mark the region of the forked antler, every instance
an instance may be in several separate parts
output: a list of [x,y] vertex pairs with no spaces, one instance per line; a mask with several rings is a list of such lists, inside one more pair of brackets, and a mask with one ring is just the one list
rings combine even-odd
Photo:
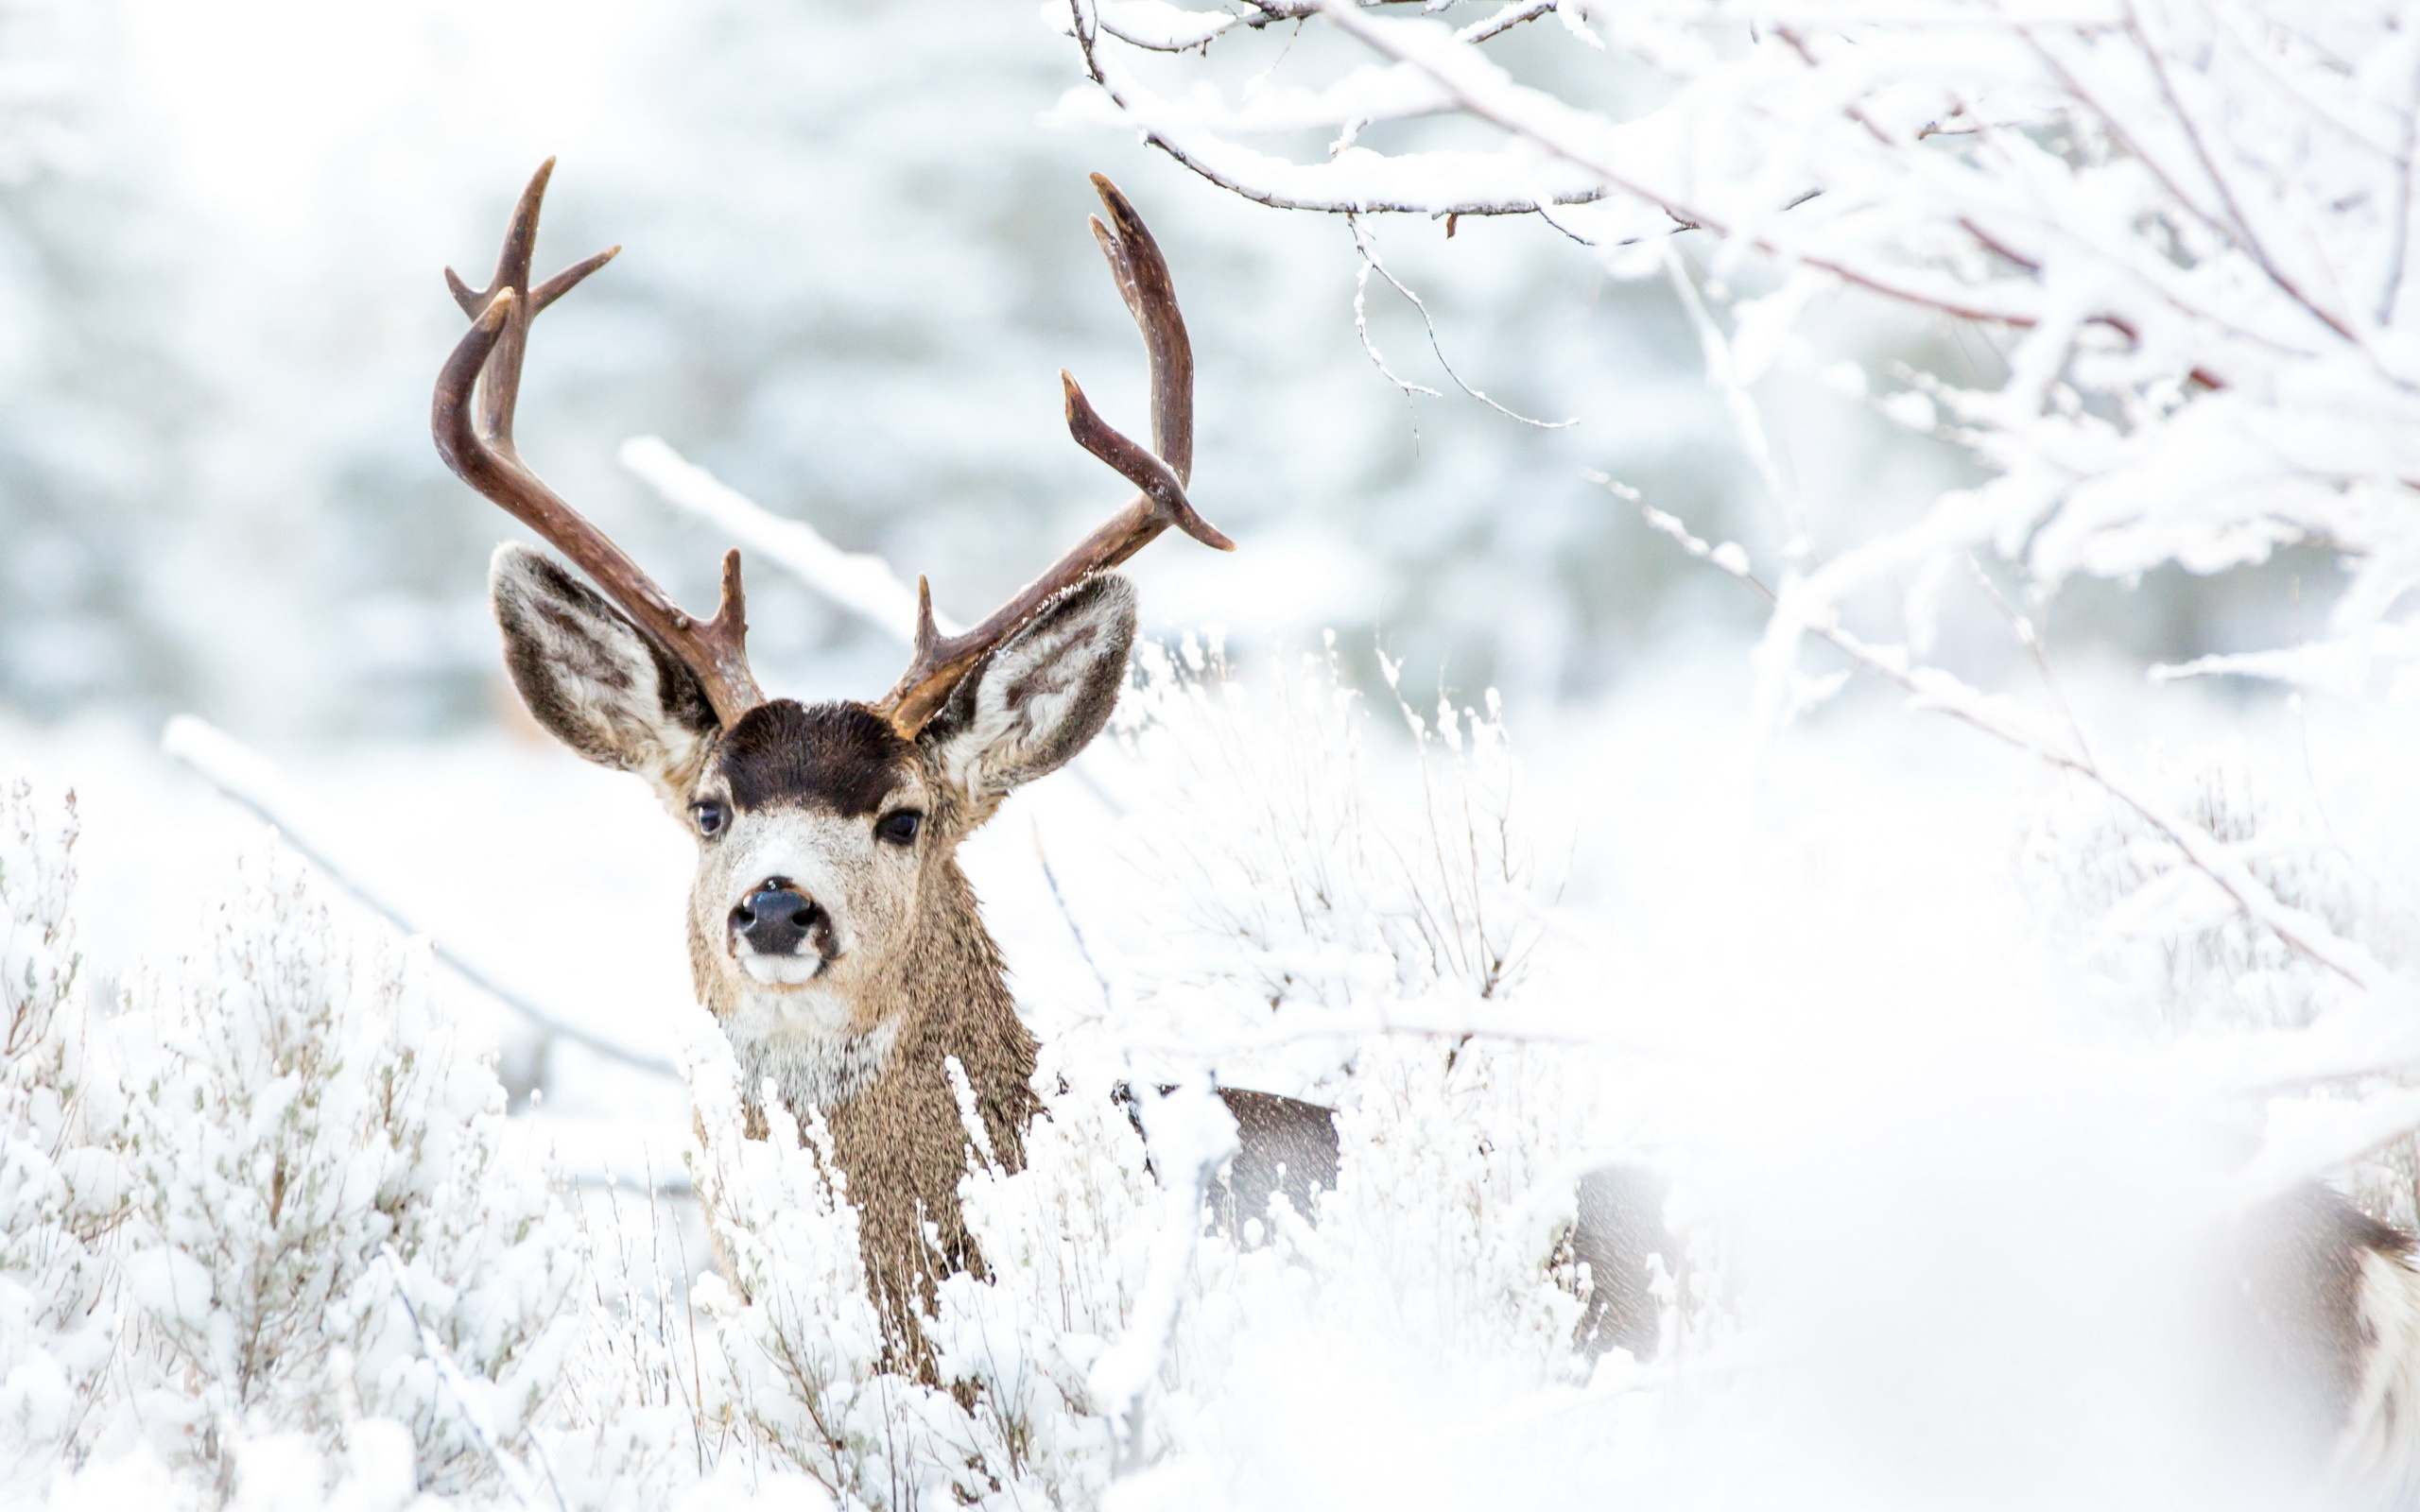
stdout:
[[1072,376],[1062,371],[1067,424],[1076,440],[1142,490],[1129,504],[982,623],[957,636],[942,637],[934,625],[928,582],[919,578],[919,620],[912,663],[896,686],[873,706],[904,738],[914,738],[975,665],[1063,592],[1126,560],[1172,524],[1215,549],[1233,550],[1234,542],[1197,514],[1184,494],[1192,459],[1192,352],[1164,257],[1141,218],[1111,180],[1098,174],[1091,177],[1110,217],[1090,219],[1121,294],[1145,340],[1151,370],[1153,447],[1146,449],[1108,425],[1094,410]]
[[724,558],[720,602],[714,619],[700,623],[683,611],[615,544],[530,472],[518,456],[512,435],[515,404],[530,325],[535,317],[619,252],[617,246],[567,268],[531,290],[529,277],[541,205],[555,163],[551,158],[539,167],[519,199],[491,285],[475,292],[448,267],[444,275],[455,297],[473,323],[440,372],[432,403],[432,428],[439,452],[458,476],[565,554],[622,610],[697,675],[723,728],[729,729],[746,711],[763,702],[746,658],[744,595],[737,550]]
[[[569,557],[612,600],[698,676],[724,729],[764,700],[747,662],[739,552],[726,554],[718,612],[703,623],[685,613],[615,544],[532,473],[517,455],[512,438],[514,405],[532,319],[619,251],[617,247],[571,266],[531,290],[529,273],[541,206],[554,162],[541,165],[520,198],[490,287],[474,291],[447,268],[448,285],[473,323],[441,371],[432,403],[432,428],[440,453],[458,475]],[[919,579],[919,624],[910,669],[874,707],[904,738],[914,739],[973,667],[1062,593],[1126,560],[1172,524],[1209,546],[1231,551],[1235,543],[1196,513],[1185,495],[1192,456],[1192,356],[1165,260],[1139,215],[1108,179],[1092,176],[1111,220],[1090,220],[1115,282],[1145,339],[1151,376],[1153,446],[1148,450],[1106,424],[1063,370],[1066,421],[1075,438],[1141,490],[1128,505],[990,617],[962,635],[941,637],[933,621],[928,582]]]

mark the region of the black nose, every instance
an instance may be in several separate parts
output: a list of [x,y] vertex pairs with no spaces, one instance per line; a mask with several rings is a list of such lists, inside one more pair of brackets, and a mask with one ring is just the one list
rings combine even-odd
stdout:
[[784,955],[798,954],[801,942],[812,938],[821,954],[830,954],[824,947],[830,936],[829,919],[820,904],[793,887],[769,884],[745,897],[730,915],[730,925],[758,954]]

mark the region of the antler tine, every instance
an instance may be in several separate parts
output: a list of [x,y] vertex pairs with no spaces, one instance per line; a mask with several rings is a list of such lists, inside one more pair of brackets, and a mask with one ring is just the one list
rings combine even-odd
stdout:
[[529,274],[542,201],[555,161],[549,158],[535,173],[518,201],[491,285],[474,292],[448,267],[447,285],[473,323],[441,369],[432,399],[431,428],[439,452],[455,474],[562,551],[645,630],[698,675],[724,728],[763,700],[745,656],[745,604],[737,551],[724,559],[720,600],[714,619],[700,623],[683,611],[621,549],[523,465],[513,443],[512,423],[528,329],[534,317],[618,253],[618,247],[586,259],[531,289]]
[[1189,340],[1165,259],[1144,222],[1125,197],[1104,175],[1090,176],[1114,225],[1091,216],[1088,223],[1109,262],[1119,291],[1144,338],[1150,364],[1152,393],[1152,449],[1183,483],[1189,483],[1193,448],[1193,362]]
[[928,589],[922,577],[915,651],[908,673],[875,707],[903,737],[912,739],[944,704],[970,669],[1061,593],[1129,558],[1172,524],[1217,550],[1233,550],[1234,542],[1199,515],[1185,496],[1192,460],[1193,355],[1164,256],[1138,214],[1111,181],[1098,173],[1091,177],[1109,216],[1089,220],[1118,289],[1145,341],[1151,374],[1153,446],[1148,450],[1110,426],[1094,409],[1072,376],[1062,370],[1067,424],[1075,440],[1136,485],[1142,491],[994,614],[959,636],[942,637],[933,623]]

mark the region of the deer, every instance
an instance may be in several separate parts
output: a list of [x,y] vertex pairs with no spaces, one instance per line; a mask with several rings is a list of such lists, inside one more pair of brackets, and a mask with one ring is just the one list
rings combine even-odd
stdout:
[[[1013,791],[1063,766],[1100,733],[1124,681],[1136,627],[1136,592],[1115,569],[1170,528],[1222,552],[1236,545],[1187,500],[1193,448],[1193,353],[1163,254],[1131,202],[1104,177],[1092,178],[1106,215],[1089,223],[1148,350],[1152,439],[1148,449],[1108,425],[1063,371],[1064,417],[1074,440],[1135,486],[1133,498],[996,610],[959,635],[940,634],[924,576],[909,666],[879,698],[810,704],[764,696],[750,667],[740,553],[724,556],[718,606],[711,618],[694,618],[523,462],[512,438],[517,392],[532,321],[620,251],[612,248],[533,284],[531,264],[551,158],[523,190],[490,284],[475,291],[449,268],[446,283],[471,325],[441,368],[431,405],[438,452],[458,478],[558,550],[581,576],[535,548],[508,542],[492,558],[489,588],[510,680],[535,721],[581,758],[639,776],[698,845],[686,925],[695,991],[727,1036],[749,1089],[769,1082],[793,1114],[821,1116],[858,1220],[870,1288],[900,1366],[930,1375],[919,1326],[943,1276],[984,1267],[959,1204],[971,1144],[949,1067],[961,1067],[995,1162],[1021,1169],[1037,1053],[957,851]],[[1258,1213],[1280,1190],[1300,1209],[1334,1180],[1339,1146],[1329,1109],[1270,1093],[1221,1089],[1242,1141],[1217,1195],[1231,1222]]]

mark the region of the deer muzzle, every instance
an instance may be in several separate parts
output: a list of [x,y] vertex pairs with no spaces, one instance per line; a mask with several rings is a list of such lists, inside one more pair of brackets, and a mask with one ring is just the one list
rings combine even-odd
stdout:
[[786,959],[811,961],[816,974],[840,954],[837,931],[829,911],[786,878],[770,878],[744,897],[728,917],[735,954],[748,966],[750,957],[769,958],[766,964]]

